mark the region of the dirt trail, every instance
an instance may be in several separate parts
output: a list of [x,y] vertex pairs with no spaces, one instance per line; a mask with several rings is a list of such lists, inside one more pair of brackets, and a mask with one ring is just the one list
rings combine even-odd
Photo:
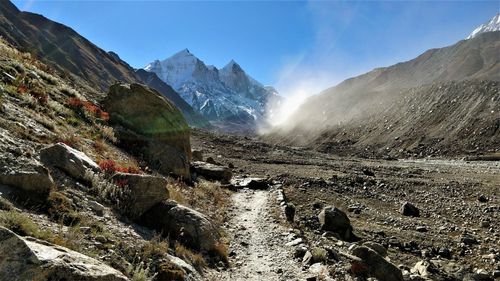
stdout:
[[219,276],[220,280],[304,280],[304,274],[300,267],[300,263],[293,260],[291,250],[294,248],[285,244],[295,238],[293,234],[287,229],[278,223],[273,217],[271,211],[277,207],[275,192],[271,191],[256,191],[245,189],[233,194],[233,200],[234,204],[231,211],[233,215],[231,220],[228,225],[228,232],[232,239],[231,246],[231,251],[235,253],[231,258],[232,268],[228,271],[223,273],[223,276]]

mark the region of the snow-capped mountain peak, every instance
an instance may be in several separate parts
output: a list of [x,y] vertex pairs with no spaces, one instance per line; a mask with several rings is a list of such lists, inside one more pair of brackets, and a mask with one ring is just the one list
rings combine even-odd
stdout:
[[500,13],[497,13],[492,19],[476,28],[466,39],[470,39],[473,38],[479,34],[486,32],[499,31],[500,29]]
[[174,88],[181,96],[187,102],[196,110],[210,120],[218,123],[239,124],[239,129],[250,130],[255,129],[257,122],[263,121],[268,102],[277,98],[277,91],[266,87],[248,75],[236,61],[232,60],[220,70],[212,65],[207,65],[188,50],[185,49],[162,61],[156,60],[146,66],[144,70],[156,73],[159,78]]

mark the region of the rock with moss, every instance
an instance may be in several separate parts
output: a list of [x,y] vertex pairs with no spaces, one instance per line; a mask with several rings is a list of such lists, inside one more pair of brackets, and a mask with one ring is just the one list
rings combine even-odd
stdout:
[[115,129],[121,146],[143,156],[150,166],[165,174],[173,174],[189,178],[189,163],[191,158],[190,135],[190,129],[180,110],[175,107],[172,103],[156,91],[143,85],[135,84],[116,84],[111,86],[108,94],[104,100],[103,104],[110,117],[110,123]]
[[120,272],[92,258],[74,251],[39,240],[29,237],[21,237],[6,228],[0,227],[0,260],[0,280],[14,280],[21,281],[38,280],[42,281],[55,280],[90,281],[124,281],[129,280]]

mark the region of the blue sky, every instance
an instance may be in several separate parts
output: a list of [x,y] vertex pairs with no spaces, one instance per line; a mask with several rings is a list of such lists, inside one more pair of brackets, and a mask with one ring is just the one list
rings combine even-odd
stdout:
[[381,2],[295,1],[290,2],[280,1],[237,2],[233,1],[211,2],[129,1],[14,1],[18,8],[40,14],[69,26],[103,49],[114,51],[134,67],[142,67],[155,59],[163,59],[186,47],[206,63],[221,67],[232,59],[236,60],[250,75],[265,84],[275,85],[285,95],[293,95],[293,89],[307,87],[309,95],[354,75],[361,74],[376,67],[389,65],[413,58],[427,49],[446,46],[464,38],[477,26],[493,17],[500,9],[500,1],[466,1],[420,2],[385,1]]

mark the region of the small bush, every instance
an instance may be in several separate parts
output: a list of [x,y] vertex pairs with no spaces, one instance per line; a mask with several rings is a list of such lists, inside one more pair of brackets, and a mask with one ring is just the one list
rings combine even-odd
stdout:
[[130,278],[131,281],[148,281],[152,280],[152,279],[149,272],[150,271],[148,266],[144,266],[144,262],[143,264],[142,262],[135,265],[130,265],[127,270],[127,274]]
[[116,173],[117,172],[127,173],[136,174],[142,174],[141,170],[137,167],[131,166],[126,167],[122,166],[119,166],[114,160],[110,159],[106,160],[102,160],[98,163],[101,169],[108,175],[112,175]]
[[226,266],[229,266],[229,250],[227,245],[223,243],[220,242],[216,244],[214,249],[212,249],[210,253],[209,253],[212,258],[214,258],[216,264],[219,261],[223,262]]
[[156,280],[185,280],[185,275],[183,270],[176,265],[169,261],[165,261],[158,266],[158,270],[156,278]]
[[207,266],[207,264],[205,260],[201,254],[197,253],[195,253],[178,242],[175,242],[175,248],[174,248],[176,256],[181,258],[186,261],[187,261],[191,264],[196,268],[200,270],[205,267]]
[[96,105],[90,102],[82,100],[82,99],[74,97],[75,98],[72,98],[68,99],[67,103],[69,107],[73,109],[75,112],[83,117],[85,117],[88,115],[98,118],[105,122],[109,121],[109,114],[101,109]]
[[169,242],[160,235],[155,235],[152,239],[148,241],[143,245],[142,246],[139,252],[139,255],[142,261],[143,260],[154,259],[154,260],[163,258],[168,252],[169,246]]
[[52,85],[57,85],[58,83],[58,79],[50,74],[47,73],[42,71],[38,71],[37,74],[45,81],[49,84]]
[[116,143],[117,141],[117,139],[114,133],[114,129],[111,127],[100,124],[98,124],[96,125],[100,133],[102,138],[112,143]]
[[71,201],[63,194],[59,192],[51,192],[47,200],[48,208],[47,212],[52,219],[61,222],[65,225],[75,225],[80,222],[80,217],[73,207]]
[[96,151],[97,152],[102,155],[107,149],[106,145],[104,141],[100,139],[98,139],[93,142],[93,146]]
[[78,135],[74,134],[70,134],[66,136],[65,136],[62,138],[57,140],[56,142],[61,142],[73,148],[74,148],[78,149],[81,145],[81,139]]
[[0,196],[0,210],[9,211],[13,209],[14,209],[14,207],[12,203],[8,200]]
[[53,233],[47,230],[41,230],[38,225],[34,223],[32,219],[25,215],[12,210],[8,211],[0,212],[0,225],[4,226],[20,236],[30,236],[44,240],[48,240],[54,236]]

